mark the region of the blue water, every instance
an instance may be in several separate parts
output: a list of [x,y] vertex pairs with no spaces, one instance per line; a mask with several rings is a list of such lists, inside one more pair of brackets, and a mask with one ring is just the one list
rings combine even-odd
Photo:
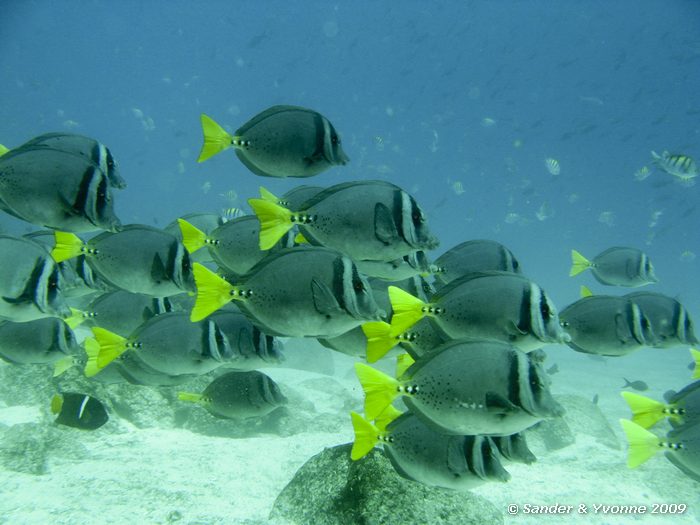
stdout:
[[[102,1],[64,2],[5,0],[0,11],[0,142],[11,148],[43,132],[66,130],[91,136],[109,145],[129,186],[116,194],[116,210],[122,222],[165,225],[184,213],[245,205],[261,184],[279,194],[301,183],[323,185],[359,179],[388,179],[412,193],[429,215],[430,225],[443,243],[433,256],[466,239],[489,238],[505,243],[518,257],[526,274],[546,288],[560,309],[577,298],[579,283],[603,291],[590,275],[568,278],[570,248],[575,248],[590,257],[613,245],[640,247],[650,255],[660,281],[653,289],[678,298],[700,320],[700,184],[685,186],[657,170],[646,180],[637,181],[633,173],[651,161],[650,150],[684,153],[700,160],[700,4],[694,0],[384,2],[266,1],[262,2]],[[312,107],[327,116],[339,132],[351,163],[304,181],[260,178],[250,173],[229,150],[200,165],[196,161],[201,143],[199,114],[205,112],[233,130],[260,111],[276,103]],[[0,214],[0,228],[15,234],[32,227]],[[561,174],[550,175],[543,162],[548,156],[560,161]],[[677,381],[667,387],[680,388],[688,378],[682,366]],[[239,199],[231,204],[221,194],[235,190]],[[465,192],[453,191],[458,181]]]

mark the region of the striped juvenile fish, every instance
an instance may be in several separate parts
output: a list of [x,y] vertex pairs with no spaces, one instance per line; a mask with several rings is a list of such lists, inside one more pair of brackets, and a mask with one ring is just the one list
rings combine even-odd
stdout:
[[671,154],[666,150],[660,155],[652,151],[653,162],[663,171],[685,182],[689,181],[697,177],[700,172],[696,163],[693,158],[683,154]]

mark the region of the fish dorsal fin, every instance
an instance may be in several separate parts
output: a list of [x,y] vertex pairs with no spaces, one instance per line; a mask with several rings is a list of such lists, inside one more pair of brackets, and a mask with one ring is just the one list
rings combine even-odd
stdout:
[[313,278],[311,285],[312,296],[315,308],[318,312],[326,316],[335,315],[341,312],[341,307],[334,295],[327,285]]
[[376,238],[385,244],[389,245],[396,241],[399,237],[398,229],[397,228],[390,209],[382,203],[377,203],[375,206],[375,213],[374,218],[375,234]]

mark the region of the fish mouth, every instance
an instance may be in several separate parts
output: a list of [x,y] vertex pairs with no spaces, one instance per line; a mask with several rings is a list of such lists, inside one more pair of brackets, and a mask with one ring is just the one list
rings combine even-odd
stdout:
[[558,338],[558,342],[565,344],[567,344],[572,341],[572,338],[569,333],[565,332],[561,332],[561,333]]

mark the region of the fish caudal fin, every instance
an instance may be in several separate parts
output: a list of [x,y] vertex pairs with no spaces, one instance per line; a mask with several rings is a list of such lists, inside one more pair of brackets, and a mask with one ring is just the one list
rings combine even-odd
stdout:
[[178,399],[182,401],[200,403],[202,399],[202,394],[199,394],[187,392],[178,392]]
[[582,254],[575,250],[571,251],[572,266],[570,270],[569,276],[575,276],[581,273],[587,269],[591,266],[591,262],[582,255]]
[[298,232],[294,238],[294,243],[299,245],[304,244],[310,244],[308,240],[305,238],[301,232]]
[[429,305],[400,288],[393,286],[388,286],[388,292],[393,312],[391,320],[391,326],[394,333],[402,333],[412,326],[425,316]]
[[259,189],[260,197],[261,199],[278,204],[280,203],[280,199],[275,195],[271,192],[265,188],[261,186]]
[[628,420],[621,419],[620,422],[626,435],[629,444],[627,464],[629,468],[635,468],[654,456],[659,449],[659,438],[654,434],[633,422]]
[[51,252],[52,258],[57,262],[61,262],[82,255],[84,243],[78,236],[73,233],[56,231],[54,232],[55,244]]
[[366,355],[368,363],[373,363],[380,359],[397,344],[397,340],[392,334],[391,327],[388,323],[381,321],[375,322],[367,322],[362,325],[362,330],[367,340]]
[[61,375],[75,364],[74,357],[69,355],[60,359],[54,363],[54,368],[53,377],[57,377]]
[[224,279],[204,266],[198,263],[193,263],[193,272],[197,291],[196,294],[195,304],[191,312],[190,319],[193,323],[205,318],[232,300],[238,298],[234,294],[237,289]]
[[700,379],[700,353],[697,349],[691,348],[690,350],[692,358],[694,359],[695,365],[695,370],[694,368],[692,379]]
[[386,409],[399,394],[399,389],[400,383],[395,379],[369,366],[362,363],[355,363],[356,373],[365,394],[365,413],[368,419],[373,420]]
[[86,337],[83,343],[83,346],[87,355],[87,361],[84,370],[85,377],[92,377],[98,373],[101,369],[97,365],[97,358],[99,353],[100,347],[99,343],[93,337]]
[[628,404],[633,414],[632,421],[644,428],[650,428],[665,417],[665,413],[666,405],[650,398],[631,392],[621,392],[622,396]]
[[351,459],[355,461],[360,459],[370,452],[376,446],[379,441],[380,432],[378,428],[355,412],[350,412],[355,437],[351,451]]
[[403,414],[402,412],[391,405],[390,405],[375,419],[374,424],[380,431],[384,432],[389,424],[394,420]]
[[127,339],[101,327],[92,327],[93,335],[99,347],[96,357],[96,364],[98,371],[105,367],[126,351],[129,347],[127,344]]
[[415,361],[409,354],[405,353],[397,356],[396,370],[396,377],[401,378],[408,368],[413,365]]
[[581,285],[580,290],[580,296],[581,298],[590,297],[594,295],[592,291],[587,286],[583,285]]
[[274,246],[293,226],[292,218],[292,212],[276,203],[263,199],[250,198],[248,202],[260,222],[260,227],[259,246],[261,250],[268,250]]
[[205,114],[201,114],[201,123],[203,134],[203,145],[198,158],[197,162],[201,163],[213,156],[231,147],[233,142],[233,137],[222,127],[212,119]]
[[9,150],[10,149],[4,146],[5,145],[0,144],[0,156],[1,156],[8,152]]
[[205,245],[207,238],[206,234],[185,220],[180,218],[177,219],[177,220],[182,236],[184,246],[190,254],[194,253]]
[[70,307],[71,315],[63,319],[66,324],[72,329],[76,328],[86,320],[87,316],[86,312],[72,307]]
[[60,394],[56,394],[52,397],[50,407],[52,413],[54,414],[58,414],[61,410],[63,406],[63,398]]

